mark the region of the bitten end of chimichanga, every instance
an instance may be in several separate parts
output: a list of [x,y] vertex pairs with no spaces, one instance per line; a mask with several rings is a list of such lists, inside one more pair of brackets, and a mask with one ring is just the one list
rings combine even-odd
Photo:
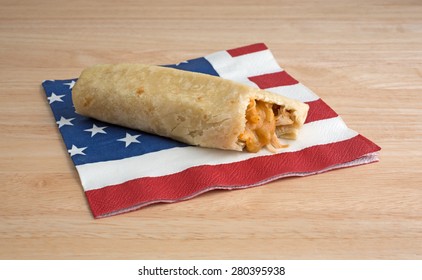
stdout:
[[[282,138],[292,139],[296,138],[299,128],[304,124],[309,106],[301,102],[268,92],[209,75],[184,71],[171,68],[138,64],[116,64],[114,65],[95,65],[84,70],[72,90],[72,96],[76,112],[80,114],[107,122],[171,138],[188,144],[206,147],[241,151],[245,148],[249,151],[255,152],[261,148],[268,145],[268,141],[274,141],[273,133]],[[272,132],[267,132],[265,128],[275,126]]]

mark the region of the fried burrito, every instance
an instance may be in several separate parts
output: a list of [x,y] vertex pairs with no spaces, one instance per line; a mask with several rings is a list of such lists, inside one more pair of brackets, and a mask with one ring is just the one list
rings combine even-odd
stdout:
[[139,64],[117,64],[113,65],[98,65],[84,69],[72,90],[73,102],[77,113],[103,121],[171,138],[188,144],[206,147],[241,151],[245,149],[250,152],[256,152],[265,147],[272,151],[285,147],[278,138],[295,139],[307,116],[308,105],[279,95],[210,75],[190,72],[164,67]]

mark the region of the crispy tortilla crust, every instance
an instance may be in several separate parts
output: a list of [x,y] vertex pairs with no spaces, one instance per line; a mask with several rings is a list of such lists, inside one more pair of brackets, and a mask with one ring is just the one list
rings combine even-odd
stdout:
[[297,130],[305,120],[308,109],[308,105],[297,101],[220,78],[204,74],[183,71],[170,68],[137,64],[118,64],[114,65],[98,65],[84,69],[72,90],[72,96],[75,108],[77,113],[111,123],[124,126],[167,137],[193,145],[241,151],[246,143],[239,141],[239,135],[245,131],[246,122],[245,113],[251,98],[284,106],[291,111],[294,123],[289,131],[289,135],[296,136]]

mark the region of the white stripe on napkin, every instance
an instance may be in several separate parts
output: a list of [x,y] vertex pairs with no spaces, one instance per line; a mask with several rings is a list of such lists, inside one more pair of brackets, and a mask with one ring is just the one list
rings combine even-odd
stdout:
[[[182,171],[189,167],[203,165],[215,165],[236,162],[255,157],[273,154],[264,149],[257,153],[252,153],[220,150],[216,149],[210,149],[188,146],[189,147],[175,148],[164,150],[124,159],[80,165],[76,166],[80,176],[85,191],[101,188],[110,185],[119,184],[134,179],[147,176],[151,177],[167,175]],[[297,141],[283,141],[289,144],[288,148],[279,150],[279,153],[295,152],[312,146],[332,143],[347,140],[359,134],[348,128],[340,117],[336,117],[305,124],[301,129]],[[179,160],[183,157],[183,161]]]
[[254,83],[246,78],[271,73],[282,71],[282,69],[275,60],[270,50],[264,50],[262,51],[256,52],[239,56],[233,57],[226,51],[222,51],[211,54],[205,57],[212,65],[220,77],[245,84],[251,86],[257,87]]

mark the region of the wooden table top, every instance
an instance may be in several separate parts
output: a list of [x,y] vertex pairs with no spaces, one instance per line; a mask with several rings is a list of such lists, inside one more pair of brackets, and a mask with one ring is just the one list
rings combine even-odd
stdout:
[[[420,0],[296,1],[224,1],[166,0],[144,1],[30,1],[0,0],[0,173],[0,259],[304,259],[422,259],[422,4]],[[284,69],[314,91],[340,115],[350,127],[382,146],[379,163],[333,171],[309,177],[283,179],[260,187],[239,191],[214,191],[181,203],[156,205],[123,215],[96,220],[92,217],[75,169],[63,143],[41,85],[42,80],[76,78],[83,68],[93,64],[132,61],[154,64],[174,63],[218,51],[251,44],[265,42]]]

